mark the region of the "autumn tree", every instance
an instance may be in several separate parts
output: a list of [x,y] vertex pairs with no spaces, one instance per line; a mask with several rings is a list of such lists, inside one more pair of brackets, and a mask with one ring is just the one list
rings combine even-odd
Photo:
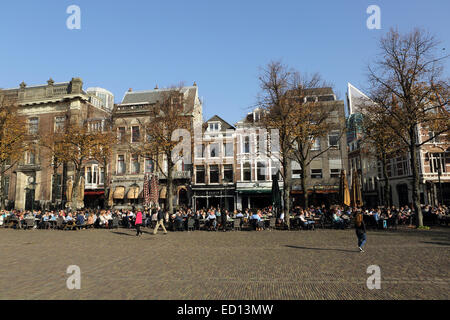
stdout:
[[104,169],[104,188],[105,192],[104,197],[104,207],[107,208],[108,206],[108,201],[111,192],[111,188],[109,166],[111,162],[113,153],[113,149],[117,141],[117,136],[114,132],[112,126],[112,120],[110,119],[107,121],[105,121],[106,125],[104,129],[105,130],[101,130],[93,132],[92,157],[100,163]]
[[380,162],[384,181],[383,191],[384,197],[384,204],[386,207],[391,206],[390,187],[390,177],[388,174],[388,162],[391,157],[401,155],[406,151],[398,137],[393,131],[392,126],[386,125],[393,120],[392,118],[385,114],[379,105],[367,98],[365,99],[361,99],[361,104],[355,107],[363,111],[361,123],[360,124],[362,132],[362,136],[360,150],[365,155]]
[[191,164],[192,136],[192,119],[190,107],[184,97],[181,86],[175,87],[159,91],[160,99],[156,103],[149,106],[147,116],[139,118],[143,134],[138,143],[131,143],[130,148],[132,153],[152,160],[159,172],[166,180],[167,186],[166,207],[170,212],[173,212],[174,187],[175,179],[174,175],[176,166],[179,161],[183,161],[187,164]]
[[290,210],[290,194],[292,182],[291,173],[291,160],[296,160],[300,165],[302,170],[301,179],[304,201],[305,205],[308,205],[307,183],[308,179],[308,168],[311,162],[329,149],[329,147],[318,152],[313,152],[312,147],[316,139],[326,136],[331,129],[336,129],[329,120],[331,113],[336,110],[334,105],[308,101],[307,96],[314,95],[315,91],[328,86],[317,73],[311,76],[303,75],[278,61],[268,64],[263,70],[259,78],[261,91],[257,104],[265,112],[262,121],[266,128],[278,130],[279,144],[279,152],[281,167],[280,172],[284,183],[283,198],[286,223],[289,224],[288,214]]
[[83,178],[82,169],[85,160],[92,159],[94,154],[102,143],[98,141],[100,135],[95,131],[91,131],[86,122],[81,123],[75,122],[67,122],[63,130],[57,131],[52,135],[43,137],[40,139],[41,146],[48,148],[50,151],[54,160],[60,163],[66,163],[72,165],[74,176],[72,182],[72,186],[68,191],[69,193],[68,198],[72,200],[67,205],[73,209],[78,209],[82,207],[81,195],[80,192],[85,192],[79,187],[83,185]]
[[0,193],[1,209],[5,209],[5,197],[6,173],[18,162],[23,158],[24,153],[27,149],[26,138],[27,131],[23,129],[26,128],[26,123],[23,117],[20,117],[18,113],[18,105],[16,100],[3,94],[0,89]]
[[[406,34],[401,34],[392,29],[380,41],[379,46],[381,51],[378,59],[373,65],[369,66],[369,81],[372,89],[370,93],[371,99],[379,105],[383,114],[391,119],[386,123],[398,137],[408,150],[412,174],[412,197],[417,226],[423,226],[423,218],[420,203],[419,149],[422,145],[444,134],[448,134],[450,129],[450,120],[448,107],[449,95],[449,80],[443,78],[443,59],[448,58],[437,53],[439,43],[433,36],[426,32],[418,29]],[[421,133],[425,128],[430,134],[428,139],[421,139]]]

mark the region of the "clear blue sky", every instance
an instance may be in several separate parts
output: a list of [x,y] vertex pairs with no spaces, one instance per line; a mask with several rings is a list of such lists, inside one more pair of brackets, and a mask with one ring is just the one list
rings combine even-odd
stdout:
[[[140,90],[153,89],[156,83],[160,88],[184,82],[187,86],[196,81],[204,101],[204,119],[217,114],[232,124],[244,117],[254,103],[259,90],[257,77],[260,69],[271,60],[281,59],[285,63],[303,72],[320,72],[327,81],[333,83],[340,98],[344,100],[347,81],[362,88],[366,86],[366,66],[377,51],[377,39],[392,27],[398,27],[401,32],[409,31],[414,27],[422,27],[432,32],[443,42],[442,46],[450,53],[448,14],[450,10],[450,0],[413,1],[357,0],[291,0],[268,1],[264,0],[219,1],[213,0],[171,1],[105,0],[24,0],[18,1],[2,1],[0,8],[0,88],[16,87],[24,80],[28,85],[45,84],[50,76],[57,82],[67,81],[74,77],[82,77],[85,87],[100,86],[112,91],[119,103],[127,89]],[[381,30],[366,29],[367,8],[371,3],[381,7]],[[81,30],[66,29],[67,7],[74,4],[81,8]],[[447,62],[447,76],[450,69]]]

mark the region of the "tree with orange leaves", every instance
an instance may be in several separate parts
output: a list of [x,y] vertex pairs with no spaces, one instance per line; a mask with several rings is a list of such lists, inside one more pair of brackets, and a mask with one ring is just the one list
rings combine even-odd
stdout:
[[5,183],[6,179],[5,174],[9,170],[19,161],[22,159],[23,155],[27,148],[25,141],[26,136],[26,132],[24,129],[26,123],[24,119],[18,115],[18,107],[16,99],[13,99],[3,94],[0,89],[0,191],[1,209],[4,209],[5,205]]

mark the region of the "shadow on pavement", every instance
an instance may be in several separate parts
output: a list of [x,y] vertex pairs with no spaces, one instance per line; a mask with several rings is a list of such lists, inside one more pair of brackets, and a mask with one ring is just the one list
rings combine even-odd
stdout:
[[287,247],[297,249],[309,250],[326,251],[337,251],[346,252],[359,253],[359,251],[355,249],[355,250],[336,249],[330,248],[317,248],[303,247],[288,245],[285,246]]

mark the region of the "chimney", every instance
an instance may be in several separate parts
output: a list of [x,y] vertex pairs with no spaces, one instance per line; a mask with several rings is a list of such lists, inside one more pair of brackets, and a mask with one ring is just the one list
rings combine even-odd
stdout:
[[196,82],[194,80],[193,86],[197,86]]
[[157,90],[158,88],[158,86],[157,83],[154,89]]
[[129,87],[128,92],[132,92],[133,90],[134,89],[130,88]]

